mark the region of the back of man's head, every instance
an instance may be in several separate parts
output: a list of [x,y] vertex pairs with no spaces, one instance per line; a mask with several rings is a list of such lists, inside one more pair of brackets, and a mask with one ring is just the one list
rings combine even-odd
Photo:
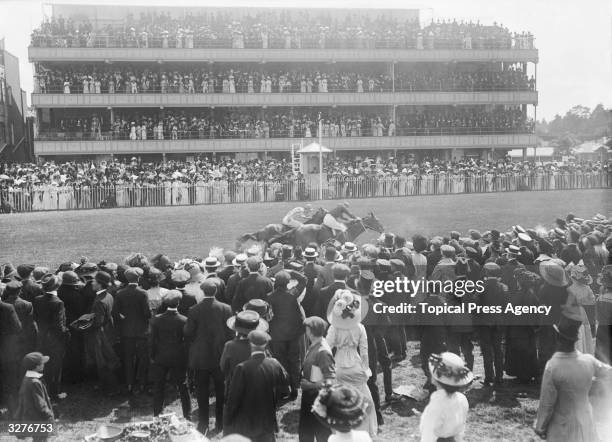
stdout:
[[248,270],[251,272],[256,272],[259,270],[260,266],[260,259],[254,256],[252,256],[248,258],[246,262]]
[[329,262],[334,262],[337,254],[337,252],[335,248],[331,246],[330,246],[325,249],[325,260]]
[[350,273],[350,268],[347,266],[343,264],[335,264],[332,266],[332,270],[333,278],[336,280],[346,280]]

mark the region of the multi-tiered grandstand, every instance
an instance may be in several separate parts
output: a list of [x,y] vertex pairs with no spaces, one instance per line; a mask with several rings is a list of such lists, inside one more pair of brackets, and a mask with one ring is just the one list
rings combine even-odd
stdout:
[[191,158],[201,155],[232,156],[238,158],[289,157],[292,148],[320,135],[337,156],[426,157],[457,158],[468,156],[492,159],[504,156],[509,149],[534,147],[533,121],[538,98],[535,79],[538,56],[531,34],[514,34],[501,26],[451,21],[421,23],[418,10],[363,9],[159,8],[129,6],[53,5],[51,17],[34,31],[28,57],[35,65],[35,87],[32,102],[38,116],[34,154],[45,159],[94,158],[137,156],[148,159]]

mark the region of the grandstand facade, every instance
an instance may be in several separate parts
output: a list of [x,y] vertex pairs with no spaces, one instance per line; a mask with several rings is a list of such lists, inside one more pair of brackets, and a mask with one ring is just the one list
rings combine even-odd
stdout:
[[32,102],[38,121],[33,153],[42,158],[72,159],[135,156],[152,159],[171,158],[182,159],[200,156],[231,156],[239,159],[289,156],[293,146],[315,141],[321,126],[323,142],[338,156],[363,157],[374,155],[383,157],[442,158],[478,157],[489,160],[504,156],[509,150],[536,146],[533,124],[538,98],[535,77],[538,55],[531,36],[511,34],[493,26],[446,24],[420,25],[418,10],[368,10],[229,8],[152,8],[131,6],[54,5],[51,19],[34,32],[28,58],[35,64],[36,79]]

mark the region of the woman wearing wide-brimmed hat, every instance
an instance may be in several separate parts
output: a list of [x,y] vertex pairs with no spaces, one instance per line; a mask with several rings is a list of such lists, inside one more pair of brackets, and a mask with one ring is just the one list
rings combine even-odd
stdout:
[[538,298],[541,304],[552,307],[548,316],[542,316],[538,336],[538,348],[540,373],[544,370],[544,366],[554,353],[556,338],[556,334],[553,327],[560,319],[563,306],[566,304],[568,296],[567,286],[570,284],[570,280],[563,266],[551,259],[541,263],[539,267],[539,271],[544,283],[541,287],[538,293]]
[[438,389],[431,394],[429,402],[421,417],[420,428],[422,442],[434,442],[442,440],[447,442],[462,441],[469,408],[467,399],[461,391],[470,385],[473,380],[474,376],[461,357],[451,352],[444,352],[440,354],[431,354],[429,361],[429,371],[431,372],[432,382]]
[[368,404],[366,400],[358,390],[348,385],[329,385],[321,390],[313,406],[313,412],[322,423],[334,432],[327,440],[329,442],[371,442],[371,436],[365,431],[356,430],[363,422],[367,415],[366,411]]
[[331,348],[335,348],[336,378],[339,383],[349,385],[357,389],[364,397],[368,405],[366,417],[358,429],[369,431],[371,437],[375,437],[377,433],[377,420],[371,394],[366,382],[371,374],[369,365],[367,335],[364,326],[360,323],[367,313],[368,305],[365,300],[349,290],[338,290],[330,301],[327,313],[328,321],[330,325],[326,338]]
[[554,328],[557,335],[557,351],[546,365],[541,386],[540,401],[534,431],[542,438],[552,442],[597,442],[602,440],[597,433],[589,397],[594,378],[602,378],[610,375],[612,368],[588,354],[583,354],[574,349],[582,322],[571,318],[563,314]]
[[596,358],[609,364],[612,359],[612,265],[606,265],[602,270],[596,281],[600,286],[600,294],[597,300],[596,308],[598,324],[596,336]]

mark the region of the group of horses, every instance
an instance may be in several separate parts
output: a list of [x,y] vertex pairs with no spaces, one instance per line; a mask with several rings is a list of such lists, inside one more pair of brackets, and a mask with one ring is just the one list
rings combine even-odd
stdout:
[[365,217],[352,220],[346,223],[347,228],[346,232],[340,232],[335,235],[331,228],[323,224],[323,220],[328,211],[323,208],[319,208],[310,219],[300,226],[295,228],[291,228],[279,223],[268,224],[263,228],[255,232],[244,234],[238,238],[238,245],[242,245],[245,242],[251,240],[269,245],[276,242],[298,246],[304,248],[313,243],[320,245],[337,241],[342,244],[349,241],[353,242],[356,238],[367,230],[372,230],[382,234],[384,229],[381,223],[373,213],[369,212]]

